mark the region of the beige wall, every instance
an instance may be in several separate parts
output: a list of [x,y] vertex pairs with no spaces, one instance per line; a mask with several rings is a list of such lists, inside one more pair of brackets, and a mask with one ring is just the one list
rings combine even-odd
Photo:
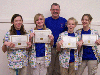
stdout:
[[[22,15],[23,16],[25,28],[27,31],[34,27],[35,27],[35,25],[30,23],[33,23],[34,18],[35,14],[40,13],[41,13],[46,17],[50,16],[51,15],[50,11],[50,7],[53,2],[55,2],[59,3],[61,7],[61,11],[60,16],[62,16],[66,18],[67,20],[68,18],[73,16],[74,17],[78,20],[79,24],[81,24],[81,16],[85,13],[90,13],[92,15],[93,19],[92,24],[91,22],[92,26],[91,27],[98,30],[100,35],[100,16],[99,14],[100,10],[99,8],[100,4],[100,0],[1,0],[0,3],[0,75],[8,75],[9,71],[7,64],[7,53],[3,53],[1,48],[3,40],[2,40],[5,34],[10,28],[11,24],[9,23],[4,23],[6,22],[10,22],[10,20],[13,14],[18,13]],[[98,69],[97,75],[99,75],[100,73],[100,66],[99,64]],[[74,29],[76,30],[82,27],[83,26],[79,25]],[[87,69],[86,68],[83,75],[88,75],[87,73]],[[100,51],[100,46],[99,49]]]

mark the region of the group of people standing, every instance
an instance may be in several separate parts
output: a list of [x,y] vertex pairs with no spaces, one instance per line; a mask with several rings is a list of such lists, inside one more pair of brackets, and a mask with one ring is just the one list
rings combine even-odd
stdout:
[[[78,23],[78,21],[73,17],[72,17],[67,20],[64,18],[59,16],[60,12],[60,5],[56,3],[54,3],[51,5],[51,9],[50,9],[52,16],[47,18],[44,18],[43,14],[37,13],[34,18],[34,22],[36,25],[36,27],[28,31],[30,32],[26,32],[24,28],[22,15],[16,14],[15,14],[12,16],[11,23],[12,24],[11,28],[6,34],[3,40],[3,44],[2,48],[3,52],[5,52],[7,51],[8,64],[10,73],[9,75],[28,75],[27,72],[27,67],[30,63],[31,69],[31,75],[82,75],[83,72],[86,66],[88,66],[88,75],[95,75],[98,66],[99,60],[98,51],[97,46],[87,46],[83,45],[82,34],[89,34],[93,35],[94,34],[98,35],[99,39],[94,42],[98,45],[100,45],[100,38],[98,34],[97,30],[92,29],[88,26],[90,25],[92,20],[92,16],[89,14],[85,14],[83,15],[81,20],[83,27],[75,32],[74,33],[74,29]],[[9,36],[12,35],[26,35],[29,34],[29,42],[25,42],[29,45],[28,46],[27,48],[23,48],[11,49],[12,48],[16,45],[8,40],[10,39]],[[52,33],[49,35],[48,36],[50,40],[50,43],[33,43],[33,41],[32,39],[35,35],[36,34],[32,31],[35,30],[51,30]],[[63,43],[63,41],[61,37],[62,35],[65,36],[77,37],[79,38],[77,42],[77,49],[64,48],[60,48]]]

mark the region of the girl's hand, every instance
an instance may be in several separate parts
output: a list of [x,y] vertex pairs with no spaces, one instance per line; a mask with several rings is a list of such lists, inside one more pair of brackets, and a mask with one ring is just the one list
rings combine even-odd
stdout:
[[31,42],[26,42],[29,48],[30,46],[31,48],[32,43],[31,45]]
[[63,40],[62,40],[58,42],[57,47],[61,47],[62,43],[63,45]]
[[54,40],[54,36],[52,35],[48,35],[52,42]]
[[63,40],[62,40],[58,42],[57,45],[57,51],[61,51],[61,45],[63,44]]
[[77,41],[77,44],[80,49],[83,44],[83,40],[79,40],[81,41]]
[[15,46],[15,44],[11,42],[4,42],[5,47],[6,46],[10,46],[8,47],[14,48]]
[[30,34],[31,39],[34,35],[35,37],[35,33],[30,33]]
[[95,43],[98,45],[100,45],[100,39],[98,39],[98,41],[97,39]]

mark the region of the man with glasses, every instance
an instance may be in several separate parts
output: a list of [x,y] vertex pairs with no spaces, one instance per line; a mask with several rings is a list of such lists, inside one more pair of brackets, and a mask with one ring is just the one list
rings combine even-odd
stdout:
[[49,75],[59,75],[60,74],[60,70],[59,59],[58,52],[56,50],[56,43],[60,33],[61,33],[66,30],[67,30],[67,26],[65,26],[65,23],[68,21],[64,18],[59,16],[60,12],[60,5],[56,3],[54,3],[51,5],[51,9],[50,9],[52,16],[49,17],[45,19],[45,24],[47,28],[51,29],[52,32],[54,37],[54,44],[51,51],[51,63],[48,69],[48,71]]

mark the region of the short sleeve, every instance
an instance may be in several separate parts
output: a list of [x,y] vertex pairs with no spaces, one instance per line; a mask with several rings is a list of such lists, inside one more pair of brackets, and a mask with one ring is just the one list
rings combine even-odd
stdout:
[[6,40],[8,43],[9,39],[9,36],[10,32],[7,32],[4,37],[3,40],[3,44]]
[[62,40],[61,35],[63,34],[59,34],[59,36],[57,40],[57,43]]

